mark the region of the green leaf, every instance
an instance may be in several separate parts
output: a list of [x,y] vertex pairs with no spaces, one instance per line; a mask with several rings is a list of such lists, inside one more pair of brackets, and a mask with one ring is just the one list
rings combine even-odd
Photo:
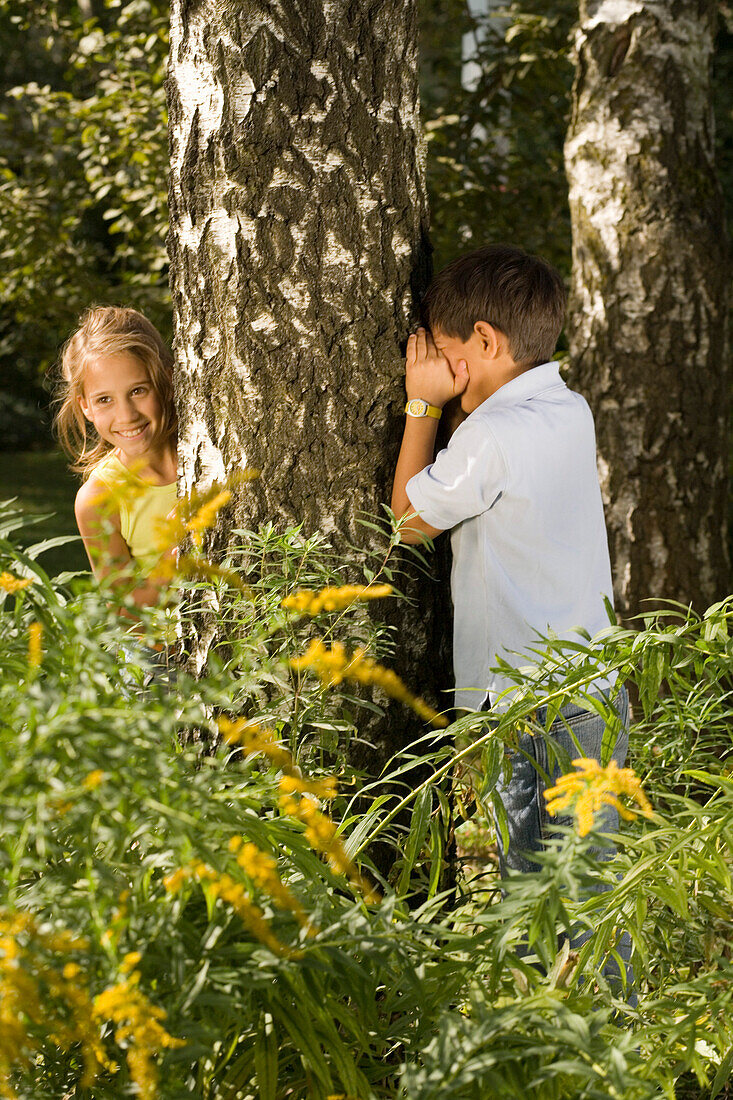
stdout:
[[430,787],[425,787],[418,795],[413,808],[405,849],[404,862],[397,888],[397,894],[403,894],[409,885],[410,877],[426,836],[432,808],[432,791]]
[[254,1051],[254,1056],[260,1100],[276,1100],[278,1075],[278,1045],[272,1016],[269,1012],[261,1015]]

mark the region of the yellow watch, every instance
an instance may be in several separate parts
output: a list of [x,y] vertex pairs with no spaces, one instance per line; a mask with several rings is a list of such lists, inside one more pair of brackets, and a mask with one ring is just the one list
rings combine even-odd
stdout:
[[422,399],[410,399],[405,406],[405,413],[410,416],[418,418],[429,417],[440,419],[442,415],[442,411],[439,407],[433,406]]

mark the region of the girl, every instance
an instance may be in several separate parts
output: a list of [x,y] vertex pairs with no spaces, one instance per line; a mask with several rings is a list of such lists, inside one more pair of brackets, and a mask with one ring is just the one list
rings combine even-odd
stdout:
[[89,309],[81,317],[80,326],[63,348],[61,364],[62,388],[55,423],[60,442],[73,461],[71,468],[85,478],[74,503],[77,523],[95,576],[100,579],[123,570],[129,573],[135,561],[145,577],[131,595],[138,607],[159,602],[161,586],[152,576],[161,554],[156,545],[156,525],[175,508],[177,467],[176,438],[177,421],[173,395],[172,356],[155,327],[135,309],[108,306]]

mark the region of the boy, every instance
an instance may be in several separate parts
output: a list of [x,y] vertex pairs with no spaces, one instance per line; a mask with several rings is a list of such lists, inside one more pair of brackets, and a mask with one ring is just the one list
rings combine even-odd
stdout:
[[[455,698],[457,708],[490,709],[513,682],[491,670],[500,656],[512,665],[532,663],[538,632],[576,640],[578,627],[593,635],[609,624],[603,599],[612,597],[611,569],[597,470],[593,417],[583,397],[567,388],[552,357],[563,322],[566,296],[560,274],[543,260],[511,246],[491,245],[455,260],[435,277],[422,303],[423,328],[409,338],[406,359],[407,417],[393,487],[392,508],[398,518],[409,516],[402,533],[405,542],[418,543],[424,534],[434,538],[447,528],[452,530]],[[540,773],[531,761],[548,771],[545,739],[524,736],[514,756],[511,781],[499,788],[508,816],[509,848],[499,840],[501,870],[537,870],[531,855],[550,833]],[[574,758],[580,755],[567,729],[569,725],[587,757],[600,758],[604,722],[595,712],[569,705],[552,727],[552,737]],[[436,430],[444,405],[458,397],[464,418],[447,445],[433,460]],[[623,687],[613,700],[625,728],[627,722],[628,698]],[[627,733],[623,730],[612,755],[621,767],[626,755]],[[588,691],[613,695],[611,680],[599,679]],[[603,831],[617,829],[618,818],[610,806],[602,824]]]

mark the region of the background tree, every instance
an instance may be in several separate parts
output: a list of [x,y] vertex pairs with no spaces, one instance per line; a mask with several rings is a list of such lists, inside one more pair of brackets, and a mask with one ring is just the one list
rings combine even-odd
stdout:
[[427,163],[431,218],[431,238],[439,268],[465,250],[488,241],[511,241],[547,257],[570,277],[570,226],[562,148],[568,120],[573,71],[570,55],[570,30],[577,16],[577,0],[556,0],[549,11],[545,0],[516,0],[507,4],[467,3],[463,0],[444,3],[423,2],[421,36],[421,91],[428,152]]
[[[226,542],[232,528],[267,522],[302,523],[306,533],[326,532],[339,544],[371,541],[359,518],[378,514],[389,495],[404,408],[403,345],[430,270],[417,78],[417,26],[415,5],[401,0],[361,0],[339,10],[314,2],[297,6],[278,0],[255,0],[238,8],[216,0],[192,6],[177,0],[172,6],[169,99],[171,144],[170,245],[175,335],[181,479],[186,490],[220,480],[248,465],[262,471],[257,485],[243,490],[213,541]],[[443,689],[451,683],[444,652],[445,623],[434,623],[438,586],[425,582],[409,624],[401,617],[397,665],[423,693],[437,680]],[[403,721],[397,709],[388,724],[394,737]]]
[[727,526],[727,413],[728,377],[725,342],[727,259],[721,194],[715,171],[710,78],[716,15],[716,3],[623,2],[612,5],[583,0],[576,42],[578,62],[566,156],[574,240],[570,340],[575,382],[588,397],[596,416],[599,454],[618,600],[624,612],[637,612],[645,596],[665,596],[703,608],[728,593]]

